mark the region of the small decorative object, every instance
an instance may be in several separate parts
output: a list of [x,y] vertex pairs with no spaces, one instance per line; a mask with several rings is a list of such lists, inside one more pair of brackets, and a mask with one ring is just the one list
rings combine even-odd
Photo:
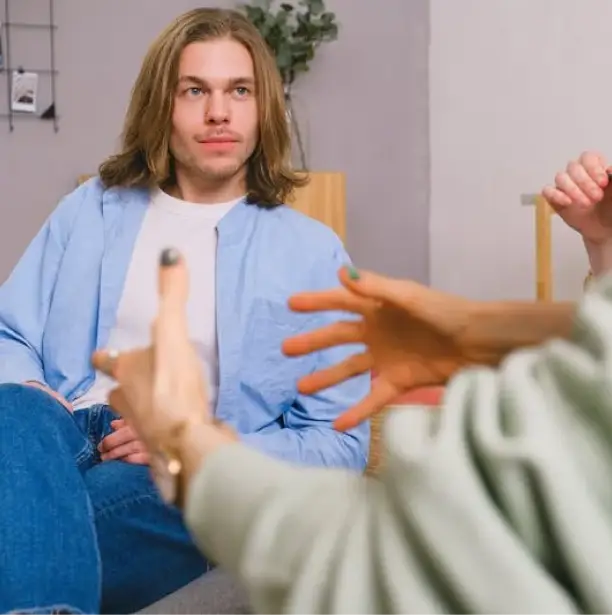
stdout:
[[56,119],[55,103],[51,103],[47,108],[41,115],[41,119],[46,120]]
[[298,151],[299,160],[302,170],[308,170],[307,155],[296,109],[292,95],[292,87],[298,74],[309,70],[317,49],[322,43],[336,40],[338,35],[338,27],[335,14],[326,10],[325,0],[300,0],[289,2],[282,2],[275,10],[273,0],[252,0],[251,4],[240,5],[246,16],[257,28],[273,52],[283,81],[287,108],[287,118],[291,128],[292,136]]
[[13,71],[12,79],[11,100],[11,107],[13,111],[18,112],[36,113],[37,94],[38,84],[38,73],[26,72],[22,70]]

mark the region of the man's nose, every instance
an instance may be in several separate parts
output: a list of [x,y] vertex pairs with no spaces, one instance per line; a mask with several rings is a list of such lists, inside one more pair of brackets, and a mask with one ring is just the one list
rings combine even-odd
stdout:
[[229,99],[223,92],[214,92],[209,96],[205,119],[207,123],[211,123],[215,124],[222,123],[229,121],[230,116]]

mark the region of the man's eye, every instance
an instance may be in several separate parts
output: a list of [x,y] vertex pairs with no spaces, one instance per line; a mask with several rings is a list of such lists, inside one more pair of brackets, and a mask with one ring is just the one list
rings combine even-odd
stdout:
[[235,89],[235,90],[238,95],[238,96],[242,97],[248,95],[249,93],[249,89],[243,86],[240,86]]
[[198,87],[192,87],[188,89],[188,93],[193,96],[196,96],[202,93],[202,89]]

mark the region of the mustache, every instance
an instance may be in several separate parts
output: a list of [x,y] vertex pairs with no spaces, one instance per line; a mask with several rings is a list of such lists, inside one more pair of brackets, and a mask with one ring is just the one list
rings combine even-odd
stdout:
[[195,140],[200,143],[213,139],[228,139],[236,141],[242,141],[242,136],[239,134],[232,131],[225,130],[221,131],[217,130],[199,134],[195,136]]

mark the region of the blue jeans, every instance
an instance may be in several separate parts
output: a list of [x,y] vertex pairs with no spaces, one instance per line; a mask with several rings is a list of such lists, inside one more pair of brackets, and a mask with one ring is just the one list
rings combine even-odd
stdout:
[[71,414],[48,394],[32,387],[0,384],[0,612],[41,612],[130,613],[145,607],[209,570],[210,566],[195,546],[183,522],[180,511],[163,503],[151,481],[148,468],[117,461],[101,462],[96,448],[101,439],[111,431],[110,421],[116,418],[108,406],[97,406]]

